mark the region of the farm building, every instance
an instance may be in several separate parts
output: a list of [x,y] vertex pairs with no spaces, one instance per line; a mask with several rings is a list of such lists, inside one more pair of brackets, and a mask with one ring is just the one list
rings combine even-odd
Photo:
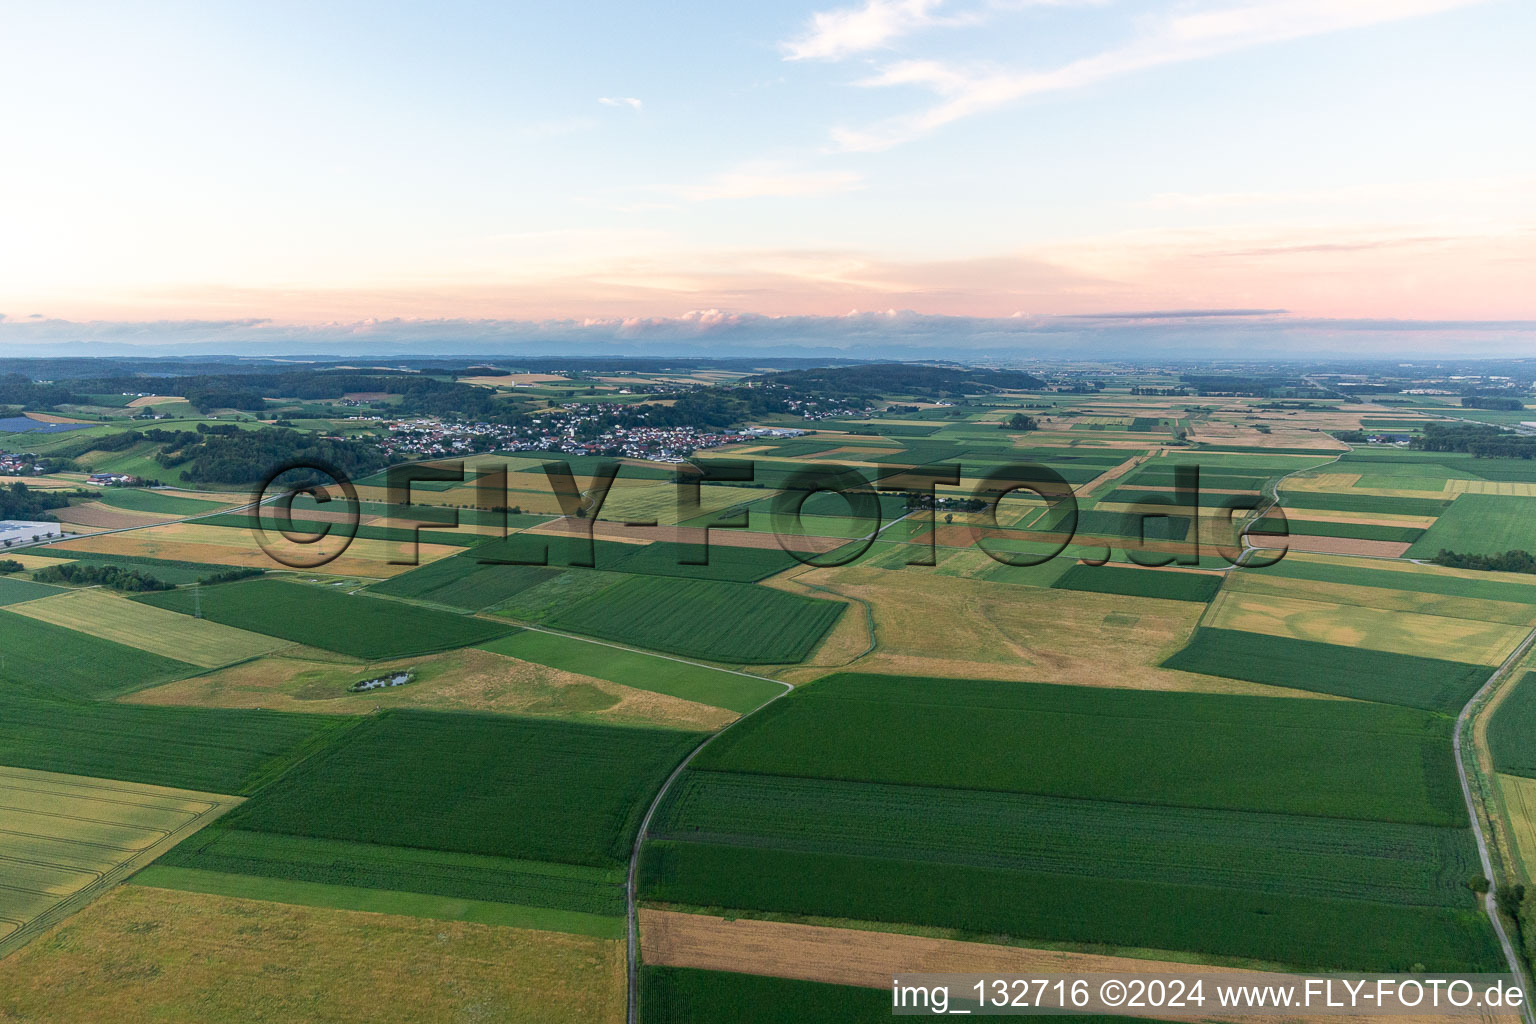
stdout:
[[47,539],[62,536],[62,525],[55,522],[45,522],[0,520],[0,546],[11,547],[31,542],[35,539]]

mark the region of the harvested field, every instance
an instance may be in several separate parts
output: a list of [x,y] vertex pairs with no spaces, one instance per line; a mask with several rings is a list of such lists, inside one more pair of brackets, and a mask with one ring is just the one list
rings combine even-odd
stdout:
[[254,657],[287,645],[286,641],[170,612],[95,589],[63,593],[9,607],[9,611],[207,669]]
[[1420,656],[1429,650],[1442,659],[1492,667],[1502,662],[1527,634],[1529,627],[1397,610],[1389,611],[1297,597],[1229,591],[1218,596],[1201,624],[1205,627],[1262,634],[1354,648]]
[[[126,703],[233,708],[263,708],[280,711],[337,714],[366,714],[388,707],[477,711],[713,731],[737,717],[718,707],[476,649],[465,649],[444,654],[379,662],[356,663],[313,649],[268,657],[129,695]],[[352,683],[408,670],[418,673],[409,684],[359,693],[346,691]]]
[[1536,880],[1536,778],[1501,773],[1496,776],[1511,831],[1511,839],[1522,868],[1522,876],[1528,884]]
[[115,508],[93,501],[54,510],[53,514],[65,527],[74,526],[95,530],[116,529],[150,525],[169,521],[175,517],[126,510]]
[[507,1024],[620,1024],[624,1019],[624,944],[596,938],[392,915],[321,909],[129,885],[119,889],[18,954],[0,961],[0,984],[8,1010],[27,1020],[56,1020],[60,999],[67,1000],[72,1020],[140,1024],[206,1024],[209,1020],[246,1021],[258,1004],[272,1019],[340,1024],[439,1024],[444,1021],[493,1020]]
[[873,988],[889,989],[893,966],[910,973],[1113,973],[1123,975],[1150,973],[1213,973],[1232,970],[1228,966],[1013,946],[905,934],[748,919],[731,919],[646,908],[639,910],[642,947],[646,964],[751,973]]
[[[845,664],[859,671],[960,678],[986,678],[1144,689],[1311,696],[1235,680],[1222,680],[1159,668],[1158,663],[1183,645],[1204,609],[1198,604],[1005,584],[936,574],[931,568],[898,572],[857,565],[803,572],[793,578],[794,585],[816,585],[848,600],[866,602],[874,615],[875,650]],[[850,627],[850,655],[860,655],[868,645],[867,631]],[[1135,616],[1129,625],[1113,616]],[[865,610],[856,606],[845,618]],[[912,573],[923,573],[917,584]]]
[[683,699],[687,704],[700,703],[743,713],[752,711],[781,691],[782,687],[764,680],[660,656],[535,630],[525,630],[481,645],[485,650],[620,684],[626,689],[635,688]]
[[[1334,578],[1307,576],[1273,575],[1275,567],[1261,570],[1231,572],[1226,587],[1229,592],[1297,598],[1395,612],[1407,612],[1487,623],[1504,623],[1529,628],[1536,627],[1536,609],[1529,601],[1536,598],[1536,591],[1523,595],[1527,600],[1502,600],[1475,596],[1483,587],[1496,594],[1504,584],[1432,578],[1421,575],[1354,570],[1361,582],[1351,584],[1351,570],[1341,568]],[[1436,589],[1423,591],[1413,585],[1427,582]],[[1464,587],[1468,593],[1457,592]]]
[[1410,544],[1399,542],[1362,540],[1316,536],[1293,535],[1287,538],[1265,541],[1265,547],[1283,547],[1289,550],[1334,554],[1370,556],[1381,558],[1402,558],[1408,551]]
[[239,798],[147,785],[0,766],[0,860],[6,864],[6,884],[0,888],[0,960],[239,803]]
[[[67,541],[54,546],[56,550],[114,555],[124,555],[267,569],[278,568],[273,558],[260,548],[250,533],[242,530],[199,524],[170,524],[152,529]],[[344,554],[323,566],[305,571],[312,574],[386,578],[408,571],[415,566],[389,564],[391,559],[399,558],[409,549],[403,544],[378,540],[358,539],[353,541]],[[457,553],[461,547],[423,543],[419,548],[421,562],[427,562]]]

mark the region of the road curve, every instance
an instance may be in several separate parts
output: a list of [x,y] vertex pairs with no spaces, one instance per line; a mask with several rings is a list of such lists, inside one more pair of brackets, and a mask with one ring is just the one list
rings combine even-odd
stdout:
[[[1524,984],[1525,976],[1519,955],[1515,949],[1501,919],[1496,902],[1497,886],[1480,813],[1472,792],[1472,773],[1475,769],[1475,749],[1463,749],[1463,735],[1471,737],[1471,723],[1479,706],[1527,654],[1536,640],[1536,630],[1533,630],[1492,674],[1485,683],[1460,711],[1454,727],[1453,746],[1459,779],[1471,826],[1478,850],[1483,876],[1493,883],[1484,897],[1484,907],[1501,945],[1511,973]],[[1525,985],[1528,998],[1521,1010],[1526,1024],[1536,1024],[1536,1019],[1529,1000],[1530,988]],[[1468,746],[1475,747],[1475,739]]]

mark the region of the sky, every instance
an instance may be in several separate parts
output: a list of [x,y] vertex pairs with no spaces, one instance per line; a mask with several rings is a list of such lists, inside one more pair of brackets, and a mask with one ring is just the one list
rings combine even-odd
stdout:
[[1536,5],[1526,0],[888,0],[738,3],[28,3],[0,0],[0,349],[88,340],[103,344],[478,343],[677,338],[701,345],[818,344],[858,348],[890,335],[1006,347],[1089,338],[1236,347],[1257,336],[1283,347],[1536,352],[1536,135],[1528,127],[1536,82]]

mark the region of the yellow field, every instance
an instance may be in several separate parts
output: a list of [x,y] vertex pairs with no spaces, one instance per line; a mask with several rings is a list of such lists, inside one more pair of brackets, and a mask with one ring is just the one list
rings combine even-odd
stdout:
[[[103,554],[133,555],[234,566],[270,569],[281,568],[256,542],[251,532],[243,529],[188,523],[172,523],[164,526],[130,532],[82,538],[56,545],[54,549]],[[385,578],[407,571],[415,566],[389,564],[391,558],[401,558],[409,552],[409,545],[400,542],[356,538],[341,557],[319,568],[303,570],[313,574]],[[420,546],[420,560],[424,564],[453,554],[463,549],[448,545],[432,544],[424,541]]]
[[19,562],[25,570],[30,571],[71,563],[72,559],[47,557],[27,554],[23,552],[12,553],[7,551],[0,558]]
[[1298,598],[1224,590],[1211,605],[1201,625],[1403,654],[1422,655],[1480,665],[1498,665],[1529,632],[1525,627],[1398,611],[1392,611]]
[[261,655],[285,646],[291,646],[289,642],[192,617],[113,595],[99,589],[73,591],[6,607],[8,611],[209,669]]
[[1400,572],[1443,576],[1482,581],[1493,581],[1524,586],[1536,586],[1536,575],[1451,568],[1420,564],[1408,561],[1393,561],[1317,553],[1293,552],[1286,557],[1297,561],[1322,563],[1388,572]]
[[625,959],[623,942],[581,936],[412,917],[306,907],[129,885],[117,889],[46,937],[0,963],[0,987],[6,1020],[127,1024],[207,1024],[211,1021],[324,1021],[328,1024],[478,1022],[515,1024],[620,1024],[625,1010]]
[[1509,496],[1536,496],[1536,483],[1526,482],[1451,479],[1447,481],[1444,490],[1445,495],[1452,496],[1462,493],[1489,494]]
[[4,885],[0,887],[0,958],[26,943],[240,802],[242,798],[0,766],[0,860],[5,863]]
[[[771,585],[797,593],[862,600],[873,609],[875,649],[865,655],[869,640],[867,612],[859,605],[843,617],[833,640],[847,630],[838,667],[856,671],[950,678],[985,678],[1133,688],[1316,697],[1299,691],[1160,668],[1159,663],[1185,644],[1203,608],[1194,603],[1019,586],[961,577],[930,569],[895,571],[854,565],[840,568],[807,570],[774,580]],[[812,657],[821,668],[789,667],[775,674],[799,684],[826,673],[831,653],[823,648]],[[958,571],[976,563],[976,552],[960,552]]]
[[1383,587],[1358,586],[1267,576],[1260,572],[1236,572],[1231,574],[1227,589],[1244,593],[1291,597],[1396,612],[1410,612],[1461,619],[1514,625],[1528,628],[1536,626],[1536,607],[1525,603],[1454,597]]
[[1512,832],[1512,841],[1523,868],[1522,875],[1528,882],[1536,879],[1536,779],[1500,773],[1496,777],[1504,802]]
[[[716,730],[739,716],[719,708],[471,648],[430,656],[367,663],[300,646],[283,653],[129,694],[121,701],[138,704],[265,709],[300,713],[366,714],[393,707],[492,712],[626,724]],[[408,685],[359,693],[346,691],[353,682],[411,669],[418,674]]]

